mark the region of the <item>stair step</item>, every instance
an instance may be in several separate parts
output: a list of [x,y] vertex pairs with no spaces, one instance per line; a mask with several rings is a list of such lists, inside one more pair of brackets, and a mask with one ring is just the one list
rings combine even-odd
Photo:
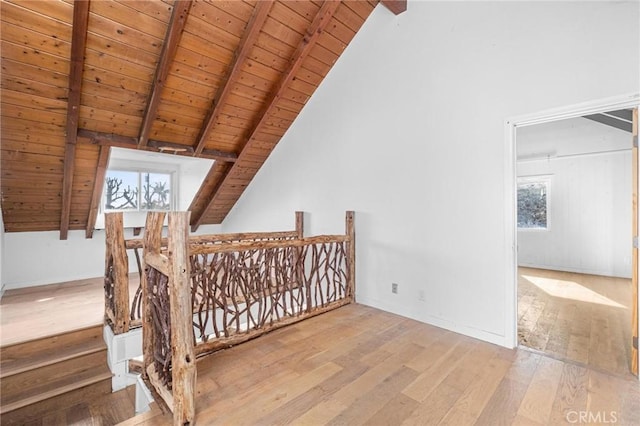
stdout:
[[112,377],[107,367],[106,360],[106,349],[78,356],[59,362],[9,376],[3,379],[0,386],[2,392],[0,396],[0,412],[1,414],[89,385]]
[[78,356],[90,354],[106,348],[102,335],[102,326],[92,326],[84,329],[63,333],[57,335],[11,345],[0,348],[0,378],[2,379],[34,369],[54,364],[58,362],[68,360]]
[[149,425],[159,426],[162,425],[171,425],[173,418],[171,413],[164,413],[154,401],[149,406],[151,410],[137,415],[129,419],[117,424],[117,426],[126,426]]
[[[102,400],[107,404],[118,404],[118,411],[132,410],[125,418],[133,415],[133,402],[123,402],[111,400],[111,381],[110,377],[82,387],[2,414],[1,419],[2,426],[14,426],[54,424],[60,425],[70,424],[65,416],[61,418],[56,416],[55,413],[74,411],[76,407]],[[76,424],[109,425],[121,420],[123,416],[111,416],[110,409],[105,406],[107,421],[88,421],[72,422]]]

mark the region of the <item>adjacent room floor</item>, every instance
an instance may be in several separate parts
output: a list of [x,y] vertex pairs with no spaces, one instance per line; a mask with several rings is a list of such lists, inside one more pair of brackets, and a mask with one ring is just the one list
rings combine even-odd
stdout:
[[615,374],[629,375],[631,331],[630,305],[631,301],[631,279],[625,279],[529,268],[519,268],[518,293],[518,333],[520,345],[541,351],[551,356],[576,362]]

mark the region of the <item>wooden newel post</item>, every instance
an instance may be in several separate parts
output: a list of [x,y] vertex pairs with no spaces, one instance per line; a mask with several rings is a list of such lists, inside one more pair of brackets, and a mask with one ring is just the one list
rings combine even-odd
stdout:
[[150,287],[154,283],[148,283],[147,278],[147,267],[145,257],[147,253],[160,254],[161,249],[162,231],[162,226],[164,221],[165,213],[161,212],[149,212],[147,215],[143,240],[142,271],[142,276],[140,277],[142,290],[142,323],[143,345],[143,376],[147,378],[148,367],[153,364],[154,360],[155,334],[154,335],[151,303],[149,302],[154,289]]
[[173,400],[174,425],[194,424],[195,411],[196,371],[190,281],[190,268],[188,248],[190,212],[170,212],[169,216],[168,249],[171,262],[169,266],[171,333]]
[[[301,290],[304,284],[304,291],[306,302],[306,312],[311,312],[312,306],[310,283],[305,283],[304,276],[304,259],[302,258],[303,248],[299,247],[295,249],[294,270],[294,275],[297,287]],[[296,238],[300,239],[304,238],[304,212],[300,211],[295,211],[295,224]]]
[[354,218],[355,214],[354,211],[347,211],[345,219],[345,233],[348,237],[347,248],[347,271],[348,275],[347,288],[347,297],[350,299],[351,303],[355,303],[356,267],[355,269],[356,248],[355,227]]
[[295,230],[297,234],[297,238],[300,239],[304,238],[304,212],[300,211],[296,211],[295,214]]
[[[106,256],[105,273],[105,279],[109,273],[113,282],[113,317],[112,321],[114,334],[120,334],[128,331],[130,322],[129,301],[129,280],[128,273],[129,269],[124,236],[123,223],[123,216],[121,212],[116,213],[109,213],[105,215]],[[109,271],[110,266],[112,270]]]

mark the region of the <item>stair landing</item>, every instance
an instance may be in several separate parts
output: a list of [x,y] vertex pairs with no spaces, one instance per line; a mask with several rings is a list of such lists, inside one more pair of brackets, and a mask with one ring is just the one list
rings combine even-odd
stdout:
[[[104,302],[103,277],[99,277],[62,283],[7,290],[0,301],[0,347],[63,333],[70,331],[103,324],[104,310]],[[134,295],[139,283],[138,274],[130,274],[130,298]]]

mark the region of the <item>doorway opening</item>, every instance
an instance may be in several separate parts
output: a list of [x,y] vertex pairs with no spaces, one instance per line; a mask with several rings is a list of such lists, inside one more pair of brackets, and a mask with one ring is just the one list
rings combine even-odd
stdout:
[[512,326],[514,346],[521,345],[561,359],[566,359],[618,374],[627,374],[637,363],[637,352],[632,349],[633,336],[637,336],[637,321],[632,326],[632,317],[637,318],[637,250],[631,250],[632,235],[637,233],[637,211],[632,208],[632,194],[637,192],[637,184],[632,186],[632,176],[637,176],[632,160],[637,158],[637,150],[633,148],[630,120],[623,120],[628,129],[615,128],[605,122],[615,115],[630,116],[631,109],[638,105],[638,95],[589,103],[507,121],[511,179],[507,189],[511,195],[509,236],[513,245],[511,270],[513,283],[513,321]]

